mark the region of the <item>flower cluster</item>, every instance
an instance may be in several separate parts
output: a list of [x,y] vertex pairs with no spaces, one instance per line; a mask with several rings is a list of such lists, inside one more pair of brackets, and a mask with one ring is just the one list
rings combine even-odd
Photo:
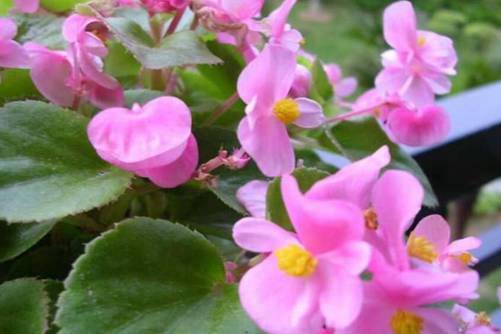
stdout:
[[404,234],[410,227],[423,202],[423,189],[415,177],[406,172],[395,170],[382,171],[390,161],[389,148],[383,147],[370,157],[363,159],[316,183],[303,195],[294,177],[285,174],[281,179],[281,192],[294,232],[286,230],[264,218],[264,195],[268,184],[254,181],[239,189],[239,198],[255,217],[241,219],[234,227],[233,236],[238,245],[251,252],[261,253],[259,263],[250,268],[240,282],[240,293],[242,304],[252,318],[268,333],[320,333],[324,331],[347,334],[357,334],[366,332],[396,334],[436,334],[456,333],[479,324],[491,329],[490,333],[496,333],[486,317],[471,315],[463,306],[455,306],[453,313],[437,305],[448,302],[465,303],[476,296],[479,275],[469,267],[476,261],[469,251],[480,246],[480,241],[473,237],[450,242],[450,230],[446,221],[438,215],[426,216],[406,239]]

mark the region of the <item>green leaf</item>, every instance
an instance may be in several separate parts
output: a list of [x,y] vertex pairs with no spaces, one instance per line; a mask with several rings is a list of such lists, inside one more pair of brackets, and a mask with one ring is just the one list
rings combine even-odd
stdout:
[[312,79],[312,85],[310,89],[310,96],[322,105],[328,102],[330,102],[333,97],[334,92],[332,86],[324,69],[321,61],[317,59],[313,64],[311,69]]
[[34,245],[48,233],[56,223],[55,221],[47,221],[49,222],[25,224],[8,224],[4,222],[0,222],[0,262],[2,262],[13,258],[26,251]]
[[164,96],[163,92],[159,91],[142,89],[135,89],[133,90],[128,90],[124,92],[125,98],[125,103],[127,107],[131,108],[134,103],[139,103],[137,104],[143,105],[152,100],[156,98]]
[[41,0],[41,5],[46,9],[52,12],[59,13],[68,11],[72,10],[75,6],[76,5],[80,3],[89,2],[86,0]]
[[0,285],[0,333],[11,334],[43,334],[47,327],[48,305],[48,298],[44,290],[44,285],[42,281],[38,281],[34,279],[17,279],[19,280],[9,281]]
[[27,99],[39,99],[41,96],[31,80],[30,75],[28,70],[20,69],[7,69],[0,71],[0,106],[9,101]]
[[0,16],[7,16],[9,12],[13,5],[13,0],[3,0],[1,1],[0,2]]
[[215,64],[222,61],[210,53],[205,44],[200,40],[195,32],[191,31],[182,31],[173,34],[164,39],[158,47],[155,47],[152,39],[136,22],[122,17],[114,17],[112,18],[102,18],[109,29],[113,32],[115,36],[136,58],[145,68],[152,69],[160,69],[178,66],[200,64]]
[[32,42],[41,44],[51,49],[64,49],[67,43],[66,42],[62,35],[62,27],[64,20],[64,18],[49,14],[40,15],[24,14],[18,14],[13,17],[18,25],[18,33],[16,39],[21,43]]
[[[266,199],[267,217],[273,222],[287,229],[292,229],[292,225],[283,201],[280,186],[281,182],[281,178],[275,178],[269,185]],[[292,174],[296,179],[300,188],[303,193],[310,189],[316,182],[330,175],[329,173],[315,168],[297,168]]]
[[137,84],[138,76],[141,66],[131,53],[121,44],[115,41],[111,41],[107,44],[108,48],[108,55],[104,61],[104,68],[106,72],[126,84],[130,82],[132,85]]
[[434,193],[430,183],[425,174],[414,159],[397,145],[392,142],[374,118],[370,117],[358,120],[342,122],[334,126],[320,137],[319,141],[322,146],[333,152],[343,155],[352,161],[358,160],[368,156],[384,145],[388,146],[391,154],[392,160],[388,168],[407,171],[416,176],[425,189],[425,198],[424,203],[426,206],[433,207],[438,205],[438,201]]
[[130,183],[132,175],[109,165],[100,159],[88,141],[86,131],[88,120],[72,112],[47,103],[31,101],[9,103],[0,110],[0,218],[12,222],[24,222],[48,220],[82,212],[107,204],[115,199],[126,190]]
[[60,334],[78,333],[111,334],[163,333],[182,334],[202,333],[209,334],[259,333],[240,307],[235,285],[226,284],[223,263],[215,247],[198,233],[191,231],[184,226],[161,220],[154,220],[147,218],[137,218],[127,220],[117,225],[115,229],[102,235],[87,246],[85,254],[74,264],[74,269],[65,283],[66,288],[58,302],[59,309],[55,322],[61,329]]

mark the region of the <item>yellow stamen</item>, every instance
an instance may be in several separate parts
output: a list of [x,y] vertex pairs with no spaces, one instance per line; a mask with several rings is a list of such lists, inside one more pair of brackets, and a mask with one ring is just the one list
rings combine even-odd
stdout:
[[436,248],[426,237],[422,236],[417,236],[412,232],[407,243],[407,249],[409,256],[417,258],[428,263],[432,263],[438,258],[438,254]]
[[281,248],[275,251],[275,255],[278,260],[278,265],[281,270],[288,274],[292,276],[301,277],[308,277],[314,273],[318,262],[309,252],[297,245],[293,244],[288,246]]
[[288,98],[287,99],[283,99],[276,102],[273,108],[273,112],[276,117],[285,124],[289,124],[292,123],[300,117],[300,111],[298,103],[292,99]]
[[476,315],[475,319],[477,324],[486,326],[490,326],[491,324],[491,320],[489,316],[488,316],[486,312],[480,312]]
[[398,310],[393,316],[391,320],[391,327],[394,334],[421,334],[423,330],[423,322],[424,322],[422,318],[412,313],[404,311]]
[[426,38],[423,36],[419,36],[417,40],[417,43],[419,47],[423,47],[427,42]]
[[464,252],[456,256],[457,259],[467,266],[472,264],[475,262],[475,258],[471,253],[467,252]]
[[372,230],[377,230],[379,226],[377,218],[377,215],[374,209],[372,207],[364,211],[364,215],[365,223],[366,228]]

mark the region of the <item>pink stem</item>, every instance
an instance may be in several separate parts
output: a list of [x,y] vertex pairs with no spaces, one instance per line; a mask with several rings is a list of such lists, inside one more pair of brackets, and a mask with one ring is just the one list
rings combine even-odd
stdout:
[[346,113],[341,114],[330,118],[325,121],[325,124],[332,123],[349,119],[353,117],[373,112],[379,108],[383,107],[387,103],[381,103],[381,104],[368,108],[357,110],[356,110]]

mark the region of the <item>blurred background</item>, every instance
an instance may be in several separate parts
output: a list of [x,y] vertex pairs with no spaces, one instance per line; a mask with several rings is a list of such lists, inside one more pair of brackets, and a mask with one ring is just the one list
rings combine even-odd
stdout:
[[[380,54],[388,48],[382,37],[382,14],[385,7],[394,1],[380,0],[300,0],[292,14],[290,22],[304,34],[306,50],[316,54],[325,62],[335,62],[342,66],[345,76],[356,76],[359,82],[359,92],[372,87],[374,78],[380,68]],[[501,0],[481,0],[469,1],[447,0],[427,0],[413,2],[418,12],[419,28],[423,30],[430,30],[451,37],[454,41],[458,54],[458,75],[453,78],[452,94],[457,94],[501,79]],[[449,204],[449,220],[457,224],[458,216],[466,217],[464,226],[454,226],[457,235],[461,234],[481,236],[490,231],[490,243],[496,243],[498,248],[501,243],[501,180],[496,180],[481,188],[479,192]],[[501,264],[498,260],[493,270],[483,278],[480,292],[482,297],[471,305],[477,311],[494,312],[501,320],[501,312],[495,289],[501,285]],[[267,12],[278,6],[282,1],[267,1]],[[501,152],[501,142],[497,142],[497,150]],[[501,120],[501,109],[500,107],[498,119]],[[491,97],[499,99],[500,95]],[[471,110],[473,118],[475,110]]]

